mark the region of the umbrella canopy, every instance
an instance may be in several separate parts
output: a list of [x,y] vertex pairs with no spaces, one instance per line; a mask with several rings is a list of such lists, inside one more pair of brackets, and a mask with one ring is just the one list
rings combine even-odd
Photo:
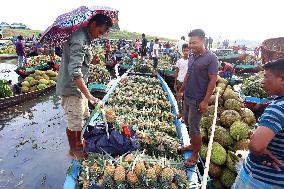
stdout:
[[93,6],[95,7],[92,7],[82,6],[72,11],[59,16],[51,26],[46,29],[42,36],[40,40],[41,43],[45,45],[54,47],[59,46],[63,43],[69,38],[71,34],[79,29],[88,25],[90,19],[96,15],[97,14],[103,14],[110,17],[115,25],[118,21],[118,11],[114,9],[107,7]]

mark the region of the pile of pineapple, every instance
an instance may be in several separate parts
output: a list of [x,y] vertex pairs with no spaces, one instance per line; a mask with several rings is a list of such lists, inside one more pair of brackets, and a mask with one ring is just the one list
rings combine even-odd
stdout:
[[[217,121],[214,136],[214,141],[212,149],[209,171],[209,175],[213,178],[213,184],[214,188],[230,188],[234,182],[238,172],[237,167],[239,160],[238,154],[242,151],[247,151],[249,142],[249,132],[254,129],[256,119],[253,112],[249,109],[244,107],[244,105],[237,92],[233,91],[229,85],[226,89],[227,81],[224,79],[218,76],[217,85],[216,89],[221,89],[220,90],[220,95],[218,101]],[[210,99],[207,111],[204,113],[200,124],[203,143],[200,154],[201,158],[205,161],[207,153],[207,147],[209,138],[211,134],[211,126],[213,122],[214,107],[217,90],[215,92]]]
[[105,65],[105,51],[103,47],[99,46],[94,46],[92,49],[93,58],[98,58],[100,62],[100,65],[103,66]]
[[153,61],[147,60],[148,59],[144,60],[137,59],[137,60],[134,65],[134,69],[133,67],[134,72],[141,73],[151,73],[153,69]]
[[110,82],[111,78],[111,76],[108,70],[103,66],[99,64],[93,65],[91,64],[89,68],[89,73],[90,71],[88,82],[91,83],[97,83],[106,85]]
[[139,141],[142,146],[147,148],[146,153],[150,154],[154,153],[157,155],[165,156],[176,159],[180,156],[177,155],[177,148],[179,144],[176,133],[174,122],[174,116],[172,113],[171,106],[164,92],[158,79],[154,77],[133,75],[128,77],[127,83],[120,83],[116,90],[108,100],[106,104],[108,108],[112,109],[116,115],[116,119],[113,123],[118,130],[122,124],[132,125],[137,131],[140,137]]
[[167,55],[164,55],[159,58],[158,69],[159,71],[168,70],[174,70],[174,68],[175,64],[171,62],[171,58]]
[[171,106],[161,85],[158,79],[154,77],[131,75],[127,79],[123,79],[106,103],[106,117],[108,121],[114,125],[117,130],[122,130],[122,125],[126,124],[133,126],[137,134],[137,142],[140,142],[142,152],[133,152],[115,159],[107,155],[91,154],[88,160],[84,160],[79,179],[84,189],[95,183],[104,188],[123,188],[127,189],[149,188],[163,189],[172,188],[187,188],[186,174],[182,163],[175,163],[182,161],[177,152],[179,144],[174,123],[174,117],[172,113]]
[[189,187],[187,180],[186,173],[182,165],[173,161],[162,158],[151,157],[146,155],[142,152],[138,151],[126,154],[117,158],[113,158],[106,155],[96,154],[91,154],[88,159],[82,162],[81,172],[79,178],[79,184],[83,189],[87,189],[93,184],[105,189],[112,189],[116,188],[127,189],[142,189],[146,188],[165,189],[169,188],[174,189],[184,189]]
[[15,46],[5,46],[0,49],[0,54],[16,54],[16,51]]
[[37,55],[39,56],[35,56],[33,57],[27,58],[27,63],[25,65],[26,68],[33,67],[46,63],[49,61],[50,61],[50,57],[46,55]]

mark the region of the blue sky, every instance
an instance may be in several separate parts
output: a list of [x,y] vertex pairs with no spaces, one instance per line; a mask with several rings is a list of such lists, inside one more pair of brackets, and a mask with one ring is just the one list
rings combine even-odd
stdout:
[[94,5],[102,5],[111,7],[119,10],[119,24],[121,28],[131,31],[142,32],[148,34],[179,39],[181,35],[185,35],[191,30],[197,28],[203,28],[208,36],[212,36],[216,39],[219,37],[233,39],[244,39],[257,40],[261,41],[267,38],[274,37],[284,36],[283,15],[284,0],[259,1],[255,0],[201,0],[197,1],[189,0],[162,1],[158,0],[145,0],[141,1],[137,0],[47,0],[27,0],[23,1],[17,0],[1,1],[0,21],[15,22],[23,22],[33,29],[37,29],[44,30],[53,23],[57,16],[83,5],[91,6]]

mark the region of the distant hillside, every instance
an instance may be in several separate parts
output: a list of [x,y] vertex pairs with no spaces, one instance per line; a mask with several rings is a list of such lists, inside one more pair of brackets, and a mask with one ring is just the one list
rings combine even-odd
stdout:
[[24,37],[32,37],[33,35],[38,36],[41,32],[40,30],[36,30],[20,29],[3,29],[3,33],[4,37],[10,37],[22,35]]
[[[113,39],[125,39],[130,40],[141,39],[141,33],[131,32],[125,30],[123,31],[113,31],[109,32],[106,36],[106,38]],[[34,30],[18,29],[3,29],[3,33],[4,37],[17,36],[21,35],[25,37],[32,37],[32,35],[38,36],[42,31],[38,30]],[[160,37],[158,37],[161,41],[174,41],[176,40]],[[156,38],[157,36],[152,36],[146,35],[146,37],[148,40],[148,41]]]
[[[109,33],[106,37],[110,39],[125,39],[130,40],[141,39],[141,35],[143,34],[135,32],[131,32],[124,30],[122,31],[113,31]],[[146,35],[146,37],[148,41],[153,40],[158,37],[160,40],[161,41],[167,41],[174,42],[178,40],[176,40],[167,38],[156,36],[154,36]]]

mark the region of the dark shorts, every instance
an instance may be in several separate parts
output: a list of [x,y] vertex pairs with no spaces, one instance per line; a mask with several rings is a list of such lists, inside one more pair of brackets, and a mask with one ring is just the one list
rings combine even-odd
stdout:
[[202,113],[198,110],[199,108],[200,101],[195,100],[184,96],[183,108],[184,118],[185,124],[190,127],[189,128],[190,135],[200,135],[200,123],[202,115]]
[[158,58],[157,57],[153,57],[154,64],[153,65],[154,68],[157,68],[158,62]]
[[141,56],[146,56],[147,53],[146,48],[143,50],[141,50]]

